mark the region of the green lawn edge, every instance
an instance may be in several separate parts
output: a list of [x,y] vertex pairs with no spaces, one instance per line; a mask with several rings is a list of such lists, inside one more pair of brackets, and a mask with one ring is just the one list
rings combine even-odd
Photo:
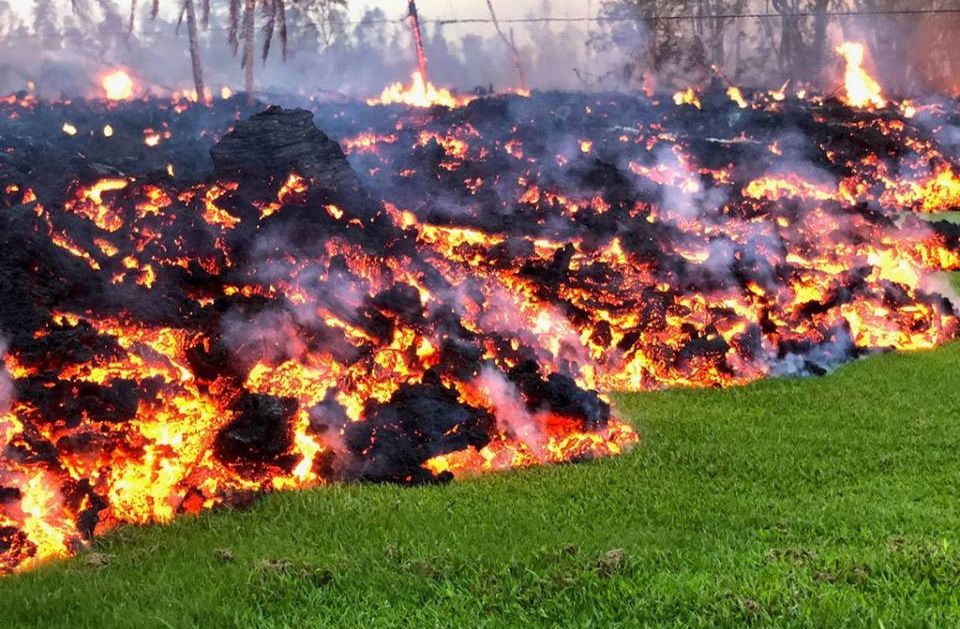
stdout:
[[957,509],[960,439],[960,343],[932,351],[886,354],[846,365],[824,378],[770,380],[727,390],[679,390],[615,396],[619,411],[636,423],[644,441],[630,453],[614,459],[496,474],[437,487],[341,486],[266,496],[247,511],[208,513],[164,526],[124,527],[98,541],[91,553],[0,580],[1,626],[71,627],[586,626],[736,627],[741,626],[960,626],[960,514]]

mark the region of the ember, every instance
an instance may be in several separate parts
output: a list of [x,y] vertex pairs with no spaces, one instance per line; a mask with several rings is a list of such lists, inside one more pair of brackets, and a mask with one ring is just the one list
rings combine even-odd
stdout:
[[427,110],[359,104],[314,104],[315,112],[274,107],[252,115],[243,98],[198,104],[141,99],[122,104],[6,101],[0,104],[2,233],[0,325],[6,340],[0,443],[0,567],[9,572],[72,553],[117,524],[156,522],[245,499],[252,492],[303,487],[343,480],[426,484],[478,472],[620,454],[639,439],[601,392],[680,386],[730,386],[773,375],[814,375],[869,352],[931,347],[956,337],[960,329],[953,301],[937,273],[960,269],[960,231],[928,215],[960,209],[960,164],[935,131],[958,117],[956,103],[936,102],[889,108],[867,80],[868,108],[848,88],[845,100],[786,90],[748,92],[726,85],[654,99],[622,94],[537,93],[445,102],[431,95],[426,80],[411,105],[447,104]]

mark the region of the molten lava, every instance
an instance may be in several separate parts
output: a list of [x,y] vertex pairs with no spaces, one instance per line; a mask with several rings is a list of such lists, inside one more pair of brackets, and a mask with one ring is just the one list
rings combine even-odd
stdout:
[[[479,472],[620,454],[640,438],[616,413],[602,391],[737,385],[770,376],[823,374],[844,361],[882,350],[931,348],[960,336],[955,300],[939,274],[960,269],[960,229],[933,219],[960,208],[960,160],[950,136],[940,134],[958,114],[956,103],[916,103],[879,112],[879,88],[868,101],[834,99],[776,91],[686,90],[657,102],[629,94],[541,94],[462,101],[433,93],[422,81],[416,95],[374,101],[449,106],[429,110],[320,104],[315,115],[339,146],[309,123],[310,113],[269,110],[243,121],[227,100],[201,104],[140,101],[41,109],[26,98],[0,101],[0,135],[6,160],[0,162],[0,231],[17,245],[0,249],[1,278],[11,286],[0,317],[6,347],[0,394],[0,571],[16,571],[80,551],[96,536],[124,523],[164,522],[219,505],[242,504],[252,493],[355,480],[412,484],[443,481]],[[33,135],[45,125],[57,168],[102,145],[127,147],[120,170],[91,159],[60,179],[36,165]],[[180,154],[206,155],[214,138],[212,175]],[[141,107],[150,123],[122,124],[118,112]],[[306,162],[280,165],[290,154]]]

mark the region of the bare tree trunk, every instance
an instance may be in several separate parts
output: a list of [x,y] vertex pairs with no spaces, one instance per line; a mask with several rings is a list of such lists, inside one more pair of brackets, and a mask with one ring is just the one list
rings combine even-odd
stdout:
[[137,9],[138,4],[137,0],[131,0],[131,4],[130,11],[128,29],[127,35],[128,39],[132,34],[135,26],[135,17]]
[[254,20],[256,5],[256,0],[245,0],[244,22],[243,26],[244,30],[244,46],[242,62],[245,70],[245,89],[247,93],[247,97],[249,101],[253,101],[254,73],[254,58],[255,36]]
[[528,89],[526,75],[521,61],[520,56],[514,41],[512,30],[509,39],[501,29],[491,0],[487,0],[487,3],[493,24],[497,33],[511,52],[514,64],[519,76],[520,88],[525,91]]
[[813,61],[811,65],[813,69],[809,78],[820,78],[818,75],[821,71],[825,54],[826,34],[829,18],[827,14],[830,0],[816,0],[814,7],[815,16],[814,29],[813,53],[812,57]]
[[415,4],[415,0],[408,0],[408,16],[411,21],[411,25],[416,49],[418,65],[418,70],[424,85],[429,83],[427,72],[427,65],[418,13]]
[[189,42],[189,46],[191,58],[193,77],[198,102],[205,102],[205,94],[202,65],[200,54],[197,26],[194,4],[193,0],[184,0],[187,22]]

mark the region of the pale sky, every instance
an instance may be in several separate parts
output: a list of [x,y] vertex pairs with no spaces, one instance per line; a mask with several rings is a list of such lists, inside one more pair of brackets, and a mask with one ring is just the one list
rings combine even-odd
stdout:
[[[478,17],[485,18],[489,15],[486,0],[417,0],[418,11],[427,19],[440,19],[452,17]],[[543,0],[493,0],[493,5],[498,17],[504,19],[525,17],[532,14],[540,16],[544,14]],[[550,0],[550,14],[559,17],[579,17],[587,15],[588,7],[594,14],[601,0]],[[407,0],[378,1],[372,0],[350,0],[351,17],[359,17],[366,8],[380,7],[389,14],[393,12],[401,14],[406,10]]]
[[[454,17],[488,17],[487,0],[417,0],[418,9],[426,18],[439,19]],[[544,14],[544,0],[494,0],[493,4],[499,18],[508,19]],[[595,13],[601,0],[550,0],[550,14],[554,16],[569,17],[587,16],[588,10]],[[349,0],[351,18],[357,18],[368,8],[380,7],[390,14],[402,15],[406,8],[407,0]],[[7,0],[18,15],[30,15],[34,0]],[[178,2],[174,0],[161,0],[162,13],[175,13]],[[121,7],[129,6],[129,0],[116,0],[115,4]]]

